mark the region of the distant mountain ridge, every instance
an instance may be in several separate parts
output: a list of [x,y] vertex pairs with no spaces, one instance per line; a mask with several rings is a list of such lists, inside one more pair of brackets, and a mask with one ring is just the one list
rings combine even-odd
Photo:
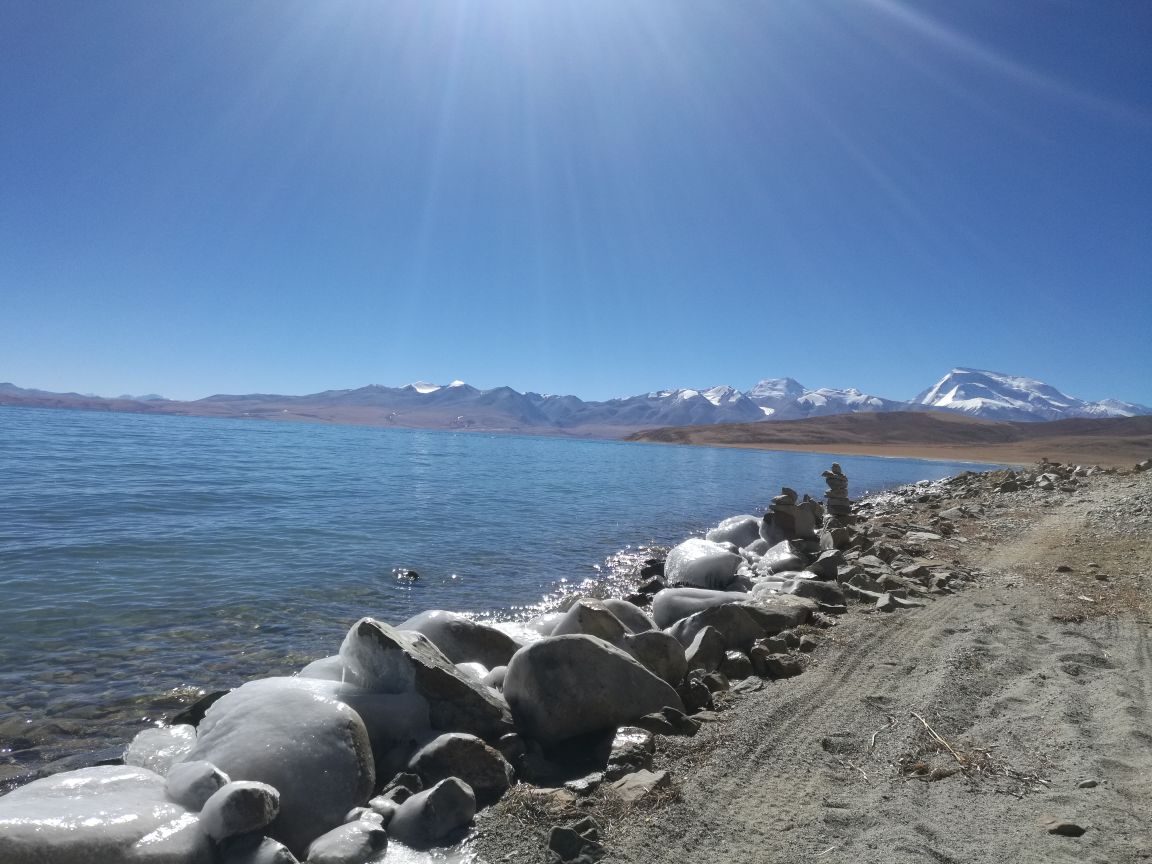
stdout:
[[409,428],[448,428],[615,437],[650,428],[793,420],[853,413],[948,411],[986,419],[1028,421],[1152,415],[1151,407],[1116,400],[1086,401],[1065,394],[1041,380],[967,368],[956,368],[911,401],[893,400],[849,389],[825,388],[809,389],[792,378],[763,379],[747,392],[727,386],[670,389],[604,401],[587,401],[575,396],[521,393],[507,386],[482,391],[458,380],[444,386],[421,381],[399,387],[376,385],[297,396],[273,394],[219,394],[192,401],[167,400],[150,393],[147,397],[107,399],[73,393],[53,393],[0,383],[0,404],[170,414],[336,422]]

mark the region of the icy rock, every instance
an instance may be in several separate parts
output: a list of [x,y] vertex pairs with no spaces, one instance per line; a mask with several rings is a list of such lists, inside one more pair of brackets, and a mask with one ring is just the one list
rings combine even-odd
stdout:
[[667,588],[657,593],[653,599],[652,614],[655,623],[662,628],[667,628],[678,621],[706,608],[738,602],[749,599],[749,595],[743,592],[725,591],[685,587],[683,588]]
[[513,657],[506,676],[504,692],[520,732],[547,745],[578,735],[613,728],[667,706],[682,708],[682,704],[674,689],[622,650],[592,636],[568,635],[548,638],[521,648]]
[[326,833],[313,841],[308,850],[307,864],[374,864],[385,861],[387,848],[387,833],[381,826],[373,821],[357,820],[345,824]]
[[204,761],[180,762],[170,768],[166,778],[166,793],[171,800],[193,811],[200,811],[208,799],[219,789],[230,781],[229,777],[212,764]]
[[208,799],[201,811],[200,817],[201,827],[207,835],[218,842],[233,836],[261,830],[271,823],[279,811],[279,792],[268,784],[252,781],[233,781],[222,787]]
[[181,760],[187,752],[191,750],[196,740],[196,728],[190,725],[177,725],[167,727],[146,729],[137,734],[130,743],[124,755],[125,764],[143,768],[164,776],[174,763]]
[[56,774],[33,782],[0,797],[0,860],[6,864],[168,864],[213,864],[214,851],[195,814],[166,798],[164,779],[152,771],[136,766],[100,766]]
[[248,682],[219,700],[206,714],[195,746],[186,761],[207,760],[236,780],[250,780],[268,784],[280,792],[280,810],[268,833],[300,856],[314,838],[342,823],[345,812],[366,801],[374,785],[374,764],[367,731],[359,714],[334,696],[332,683],[298,678],[271,678]]
[[703,589],[724,590],[736,582],[737,572],[743,560],[739,555],[729,551],[719,544],[693,537],[676,546],[669,552],[665,564],[665,579],[670,584],[682,584]]
[[493,627],[475,622],[459,614],[441,610],[428,610],[408,619],[396,629],[418,632],[425,635],[452,663],[477,662],[488,668],[505,665],[519,647],[519,643],[503,632]]
[[298,677],[333,681],[355,685],[360,685],[357,676],[347,668],[339,655],[334,655],[311,662],[298,672]]
[[706,533],[705,538],[709,542],[720,543],[730,542],[739,548],[748,547],[760,538],[760,519],[756,516],[744,514],[731,517],[724,520],[717,526]]
[[357,674],[363,688],[373,692],[389,694],[416,693],[427,702],[429,721],[434,729],[468,732],[487,739],[496,738],[512,729],[510,710],[499,694],[479,681],[463,674],[434,646],[422,637],[407,636],[391,626],[370,618],[363,618],[352,627],[341,646],[340,654],[347,666]]
[[298,859],[280,842],[258,834],[230,838],[221,845],[221,864],[299,864]]
[[552,635],[552,631],[563,616],[563,612],[553,612],[540,615],[533,618],[527,622],[526,627],[530,630],[544,637]]
[[482,681],[485,685],[498,690],[502,690],[507,668],[506,664],[492,669],[483,677]]
[[441,781],[430,789],[412,796],[400,805],[389,826],[389,834],[399,842],[414,849],[427,849],[440,845],[447,845],[459,837],[471,822],[476,812],[476,801],[471,788],[458,778],[452,777]]
[[806,563],[805,557],[791,540],[785,540],[776,544],[766,551],[761,558],[758,569],[768,573],[778,573],[784,571],[793,571],[802,569]]
[[461,662],[454,664],[458,670],[467,676],[474,678],[483,682],[489,671],[483,664],[476,662]]
[[495,802],[505,793],[513,781],[513,768],[499,752],[474,736],[463,733],[447,733],[426,744],[410,760],[408,768],[419,775],[425,786],[429,787],[448,777],[458,777],[471,787],[480,806]]

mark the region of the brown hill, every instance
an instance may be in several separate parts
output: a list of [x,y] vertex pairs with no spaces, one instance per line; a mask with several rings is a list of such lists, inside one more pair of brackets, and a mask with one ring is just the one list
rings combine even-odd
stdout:
[[849,414],[793,421],[763,421],[754,423],[664,428],[636,433],[626,440],[666,443],[834,453],[853,455],[898,456],[1003,463],[1030,463],[1046,457],[1055,461],[1127,466],[1152,456],[1152,417],[1101,419],[1074,419],[1035,423],[987,421],[943,412],[896,412],[869,414]]

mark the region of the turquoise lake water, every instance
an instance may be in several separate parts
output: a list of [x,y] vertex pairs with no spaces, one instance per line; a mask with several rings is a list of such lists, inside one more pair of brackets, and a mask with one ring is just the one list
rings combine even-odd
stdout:
[[[70,767],[76,753],[118,747],[126,735],[172,710],[196,692],[233,686],[248,678],[293,670],[312,659],[335,652],[350,623],[367,614],[396,624],[426,608],[452,609],[504,620],[528,616],[550,594],[611,577],[621,554],[677,542],[732,514],[761,512],[782,484],[818,496],[832,456],[515,436],[10,408],[0,408],[0,771],[0,784],[32,769]],[[853,496],[909,482],[955,474],[971,465],[843,456]],[[417,570],[416,581],[396,579],[396,569]]]

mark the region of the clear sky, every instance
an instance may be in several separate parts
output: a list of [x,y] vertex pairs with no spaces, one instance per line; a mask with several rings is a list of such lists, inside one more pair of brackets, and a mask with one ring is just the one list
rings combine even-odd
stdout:
[[197,397],[216,392],[297,392],[426,379],[606,398],[673,386],[750,385],[760,378],[790,376],[809,386],[851,386],[892,398],[909,398],[957,364],[1033,376],[1083,398],[1113,397],[1152,404],[1152,2],[1130,0],[201,0],[5,0],[0,7],[0,380],[43,389]]

